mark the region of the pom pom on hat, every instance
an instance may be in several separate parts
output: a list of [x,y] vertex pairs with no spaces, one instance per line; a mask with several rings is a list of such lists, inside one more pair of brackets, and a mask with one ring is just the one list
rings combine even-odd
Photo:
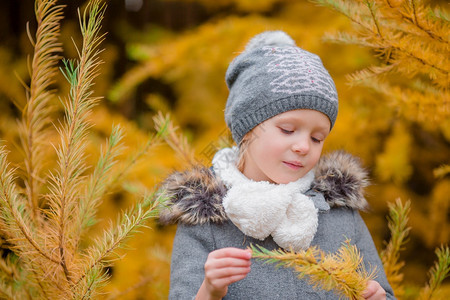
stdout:
[[288,35],[282,31],[267,31],[253,37],[246,46],[245,51],[249,51],[266,46],[296,46],[295,41]]

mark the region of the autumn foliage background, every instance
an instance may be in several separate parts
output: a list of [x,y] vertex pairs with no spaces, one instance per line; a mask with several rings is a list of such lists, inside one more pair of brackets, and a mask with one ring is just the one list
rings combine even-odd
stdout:
[[[223,113],[227,95],[224,74],[229,63],[244,47],[250,37],[264,30],[282,29],[289,33],[300,47],[319,55],[336,83],[340,100],[338,120],[325,145],[325,152],[342,149],[360,157],[372,177],[372,184],[366,194],[372,209],[370,214],[362,214],[380,251],[389,237],[386,219],[388,204],[396,199],[411,200],[410,237],[400,258],[406,262],[403,268],[406,293],[413,293],[427,281],[427,272],[435,259],[434,249],[442,244],[448,244],[450,237],[449,202],[450,188],[449,172],[440,167],[450,162],[450,117],[448,93],[429,94],[429,102],[400,101],[393,95],[378,92],[368,86],[348,84],[348,74],[382,62],[383,56],[366,47],[334,43],[322,37],[333,32],[355,30],[348,18],[325,7],[301,0],[202,0],[168,1],[110,0],[108,4],[102,30],[107,33],[100,56],[104,63],[94,85],[95,96],[105,97],[91,114],[92,128],[88,137],[88,160],[95,161],[99,154],[99,146],[110,133],[113,123],[124,127],[126,151],[131,153],[143,145],[154,129],[153,116],[159,112],[168,113],[190,142],[200,163],[209,164],[214,148],[220,146],[227,134]],[[0,138],[9,145],[11,161],[19,162],[22,155],[13,148],[19,143],[17,121],[26,102],[25,92],[20,80],[28,83],[27,57],[32,51],[26,32],[27,21],[31,32],[36,28],[33,1],[3,0],[0,15]],[[168,294],[170,253],[175,227],[162,227],[150,222],[150,229],[145,229],[131,240],[125,256],[108,269],[112,282],[105,289],[113,297],[124,299],[165,299]],[[122,187],[111,191],[99,210],[100,219],[107,220],[137,201],[136,194],[158,183],[171,172],[186,167],[186,163],[166,146],[161,145],[132,169]],[[61,26],[62,55],[69,58],[77,56],[72,41],[80,38],[76,8],[86,5],[81,1],[65,1],[64,16]],[[61,97],[69,92],[62,74],[54,85]],[[57,154],[49,152],[44,160],[44,168],[51,168]],[[397,76],[394,81],[403,87],[417,79]],[[428,1],[431,7],[440,6],[448,9],[448,1]],[[52,101],[59,109],[54,112],[55,118],[62,114],[60,101],[55,97]],[[101,230],[107,222],[99,222],[92,232]],[[49,143],[58,141],[56,132],[49,139]]]

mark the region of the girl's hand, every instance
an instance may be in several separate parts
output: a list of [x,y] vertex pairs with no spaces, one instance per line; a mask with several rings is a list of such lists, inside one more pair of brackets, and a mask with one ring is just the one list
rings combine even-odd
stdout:
[[222,299],[227,293],[228,287],[230,284],[245,278],[250,271],[250,266],[251,250],[246,250],[235,248],[224,248],[217,250],[210,253],[205,264],[205,278],[197,294],[196,300],[205,299]]
[[367,283],[367,287],[363,294],[364,299],[375,300],[385,300],[386,298],[386,293],[385,291],[377,281],[371,280]]

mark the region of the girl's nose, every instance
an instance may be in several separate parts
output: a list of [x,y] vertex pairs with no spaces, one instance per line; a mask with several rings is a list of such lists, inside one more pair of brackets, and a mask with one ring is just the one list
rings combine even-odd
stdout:
[[293,143],[292,146],[292,151],[302,154],[307,154],[309,151],[310,147],[309,142],[305,139],[300,139]]

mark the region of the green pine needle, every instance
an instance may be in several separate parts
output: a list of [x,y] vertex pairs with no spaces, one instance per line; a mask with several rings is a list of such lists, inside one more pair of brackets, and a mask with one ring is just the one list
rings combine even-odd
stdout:
[[443,245],[435,251],[438,259],[434,266],[430,269],[429,274],[430,279],[428,283],[422,290],[419,297],[420,300],[425,300],[438,299],[437,294],[442,282],[450,275],[450,249],[447,245]]

